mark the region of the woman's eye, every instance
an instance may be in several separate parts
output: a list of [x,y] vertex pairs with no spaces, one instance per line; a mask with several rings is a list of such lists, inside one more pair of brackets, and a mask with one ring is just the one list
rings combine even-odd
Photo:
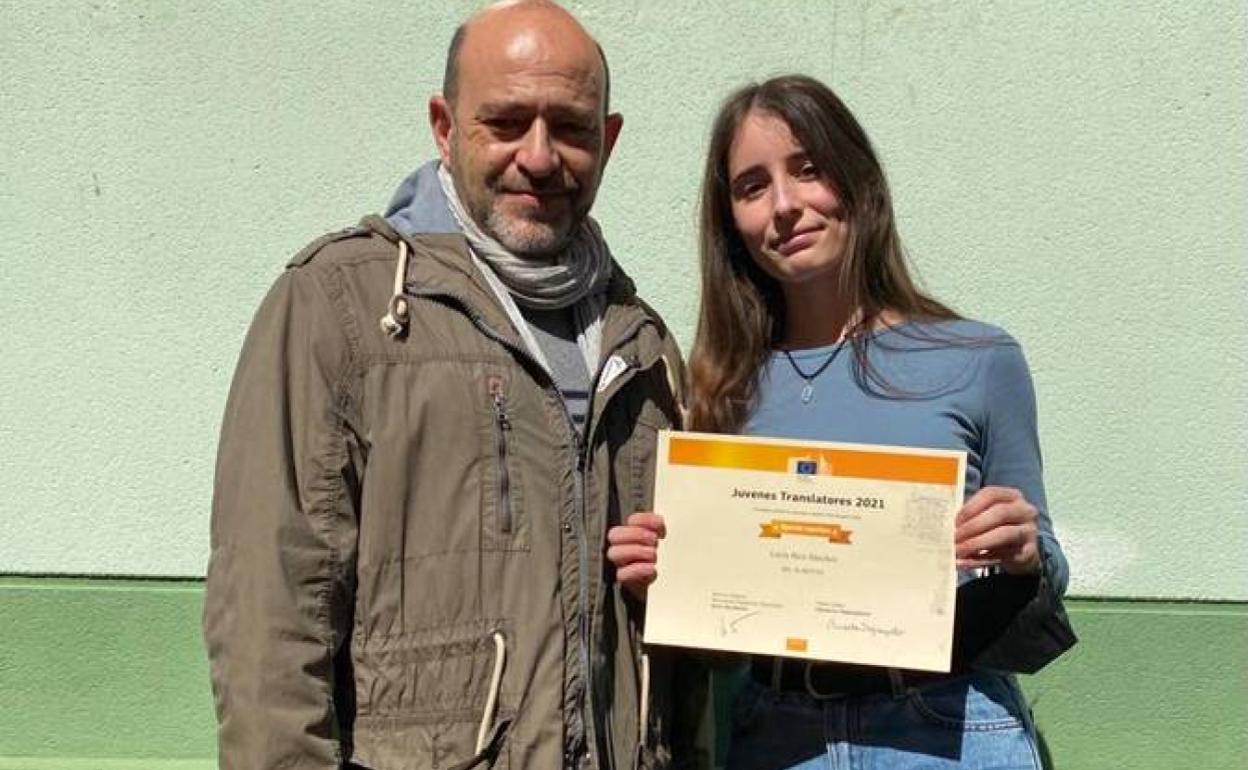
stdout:
[[740,185],[737,190],[737,197],[748,200],[756,198],[766,189],[764,184],[757,182],[751,182]]
[[801,165],[798,172],[799,178],[806,179],[815,179],[821,176],[817,167],[813,163],[807,162]]

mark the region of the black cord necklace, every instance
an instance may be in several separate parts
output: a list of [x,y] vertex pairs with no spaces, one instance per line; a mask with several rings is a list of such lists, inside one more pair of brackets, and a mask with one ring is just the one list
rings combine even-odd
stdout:
[[800,396],[802,404],[808,404],[813,400],[814,390],[813,381],[823,373],[835,360],[846,344],[843,339],[818,367],[813,373],[807,374],[800,368],[788,350],[783,351],[788,361],[794,370],[805,383]]

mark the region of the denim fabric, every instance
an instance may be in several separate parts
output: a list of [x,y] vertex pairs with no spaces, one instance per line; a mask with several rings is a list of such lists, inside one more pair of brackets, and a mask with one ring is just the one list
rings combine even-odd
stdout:
[[956,768],[967,770],[1039,770],[1040,764],[1030,713],[1012,676],[983,671],[918,688],[906,688],[898,693],[818,700],[808,695],[777,692],[748,680],[734,703],[732,731],[725,770],[942,770]]

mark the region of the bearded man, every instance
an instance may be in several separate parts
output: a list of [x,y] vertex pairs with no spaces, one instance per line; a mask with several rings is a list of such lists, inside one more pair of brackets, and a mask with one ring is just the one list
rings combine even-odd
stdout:
[[219,722],[219,755],[222,768],[595,768],[667,767],[693,758],[676,744],[693,737],[692,726],[681,727],[677,694],[696,711],[701,675],[641,646],[641,605],[618,585],[604,557],[605,531],[632,513],[651,509],[656,432],[678,422],[682,370],[678,353],[663,322],[639,300],[588,214],[623,120],[608,110],[608,73],[601,49],[574,18],[551,1],[521,0],[492,5],[464,22],[451,43],[442,94],[431,98],[428,114],[440,157],[407,178],[384,215],[314,241],[291,262],[260,307],[245,343],[227,406],[218,460],[204,621]]

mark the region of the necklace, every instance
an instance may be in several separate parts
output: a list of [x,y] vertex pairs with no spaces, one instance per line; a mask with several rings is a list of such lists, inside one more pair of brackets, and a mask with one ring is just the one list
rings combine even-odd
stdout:
[[789,351],[783,351],[789,363],[800,378],[804,380],[805,384],[801,392],[800,399],[803,404],[808,404],[813,400],[814,390],[813,381],[823,373],[833,362],[844,347],[843,339],[812,374],[808,374],[801,369]]

